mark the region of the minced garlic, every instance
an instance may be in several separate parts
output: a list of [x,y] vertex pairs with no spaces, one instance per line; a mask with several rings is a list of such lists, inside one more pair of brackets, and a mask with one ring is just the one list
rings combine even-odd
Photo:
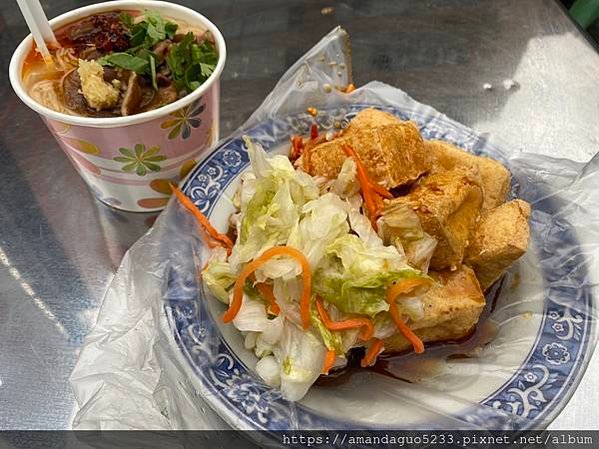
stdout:
[[103,68],[100,64],[93,60],[89,61],[79,59],[78,73],[81,80],[82,92],[89,106],[97,110],[107,109],[113,107],[117,104],[119,97],[119,89],[103,80]]

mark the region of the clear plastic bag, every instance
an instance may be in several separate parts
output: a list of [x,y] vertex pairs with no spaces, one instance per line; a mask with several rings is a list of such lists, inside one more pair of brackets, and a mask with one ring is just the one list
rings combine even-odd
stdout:
[[[293,121],[310,106],[322,111],[335,111],[334,116],[319,115],[317,120],[322,128],[331,128],[364,104],[399,112],[418,124],[424,137],[448,140],[473,153],[484,154],[503,162],[512,174],[512,195],[532,203],[530,251],[506,273],[500,293],[492,292],[487,298],[490,304],[483,321],[493,329],[479,330],[478,340],[427,351],[424,357],[409,355],[395,362],[415,383],[408,383],[370,372],[357,373],[348,383],[333,387],[315,387],[301,403],[287,403],[266,387],[255,394],[266,403],[254,406],[248,414],[265,428],[322,428],[351,427],[481,429],[541,428],[548,424],[582,376],[596,342],[596,275],[599,271],[596,255],[599,248],[599,157],[585,164],[531,154],[510,152],[425,105],[419,104],[399,89],[374,81],[348,95],[337,89],[351,82],[349,37],[337,27],[291,67],[248,121],[237,132],[218,143],[217,148],[257,129],[265,122],[272,123],[272,134],[262,134],[261,141],[267,148],[273,136],[291,126],[297,132],[309,132],[305,121]],[[197,303],[201,287],[197,276],[206,253],[192,217],[172,199],[151,230],[129,250],[108,290],[95,327],[88,337],[71,378],[79,408],[72,425],[77,429],[200,429],[255,428],[247,420],[212,411],[213,400],[198,385],[178,345],[173,344],[173,314],[189,314],[189,338],[197,339],[198,352],[206,361],[220,358],[219,337],[192,325],[198,314],[211,314]],[[489,396],[487,389],[496,383],[498,388]],[[218,183],[216,189],[203,192],[219,196]],[[400,417],[388,411],[401,410]],[[196,168],[189,176],[199,176]]]

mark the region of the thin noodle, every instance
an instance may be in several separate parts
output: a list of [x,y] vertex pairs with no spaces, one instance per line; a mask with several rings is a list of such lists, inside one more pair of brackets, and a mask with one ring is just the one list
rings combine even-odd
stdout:
[[62,113],[70,113],[64,106],[58,93],[59,84],[57,81],[49,80],[43,80],[34,84],[29,90],[30,97],[40,104],[46,107]]
[[73,48],[60,47],[54,54],[54,61],[56,65],[58,70],[63,71],[68,71],[75,67],[78,65],[78,61],[74,54]]

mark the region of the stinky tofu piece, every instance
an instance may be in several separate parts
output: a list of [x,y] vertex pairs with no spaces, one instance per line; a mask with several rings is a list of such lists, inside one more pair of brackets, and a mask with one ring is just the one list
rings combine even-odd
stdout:
[[495,160],[490,158],[478,156],[467,152],[447,142],[434,140],[425,142],[425,147],[431,159],[433,172],[453,169],[457,167],[467,167],[479,174],[484,197],[483,201],[482,210],[488,210],[498,206],[506,201],[507,196],[510,186],[510,173],[502,164]]
[[398,204],[404,204],[411,208],[418,216],[423,230],[438,241],[429,266],[434,270],[456,269],[462,262],[470,235],[474,227],[481,208],[483,196],[481,188],[473,177],[469,170],[461,168],[451,170],[439,172],[425,177],[408,195],[390,200],[386,203],[385,210],[392,208]]
[[530,205],[525,201],[517,199],[504,204],[481,215],[470,238],[470,244],[467,250],[465,262],[474,269],[484,291],[491,286],[505,271],[509,266],[526,252],[528,246],[530,231],[528,221],[531,211]]
[[416,126],[411,122],[400,122],[371,127],[362,127],[329,141],[318,144],[302,156],[303,170],[312,175],[318,175],[330,178],[336,178],[346,157],[342,147],[346,144],[350,145],[356,152],[371,179],[389,189],[413,182],[430,169],[430,163],[425,154],[424,142]]
[[[421,338],[424,343],[438,341],[455,341],[468,336],[475,326],[485,305],[485,298],[474,272],[471,268],[462,265],[457,271],[429,272],[430,276],[436,281],[422,298],[424,308],[424,316],[416,321],[407,321],[408,326]],[[384,340],[385,352],[399,352],[412,349],[411,345],[400,332]]]
[[398,124],[403,123],[402,120],[392,114],[372,108],[366,108],[359,112],[350,122],[344,132],[344,135],[350,135],[361,130],[368,128],[374,128],[380,126]]

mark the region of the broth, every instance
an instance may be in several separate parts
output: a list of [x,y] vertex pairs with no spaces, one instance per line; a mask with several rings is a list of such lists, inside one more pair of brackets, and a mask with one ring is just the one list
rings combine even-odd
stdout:
[[33,45],[24,62],[21,74],[24,88],[35,101],[55,111],[71,115],[87,117],[115,117],[132,115],[156,109],[182,98],[203,84],[215,68],[218,58],[216,46],[210,33],[181,21],[161,16],[153,11],[108,11],[93,15],[63,26],[55,31],[59,46],[50,49],[54,62],[48,65]]

